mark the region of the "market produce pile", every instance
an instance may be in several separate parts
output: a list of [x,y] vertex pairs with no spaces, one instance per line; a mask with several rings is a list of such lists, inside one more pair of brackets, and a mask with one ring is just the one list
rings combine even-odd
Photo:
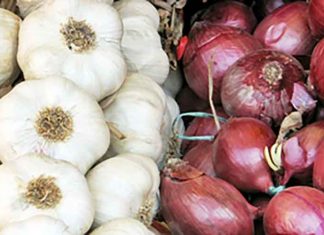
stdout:
[[1,0],[0,6],[0,235],[144,235],[229,235],[324,234],[324,141],[324,0],[301,1],[265,0],[195,0]]

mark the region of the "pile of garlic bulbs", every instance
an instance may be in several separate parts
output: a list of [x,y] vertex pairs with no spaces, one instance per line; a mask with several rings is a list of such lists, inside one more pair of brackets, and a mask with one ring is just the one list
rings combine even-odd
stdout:
[[[174,99],[182,84],[182,76],[176,72],[170,71],[168,57],[163,50],[158,30],[160,19],[156,8],[147,0],[23,0],[17,0],[18,15],[0,7],[0,41],[4,47],[0,52],[0,59],[7,62],[0,65],[0,235],[24,234],[49,235],[65,235],[138,234],[157,235],[161,234],[151,226],[159,210],[160,167],[164,164],[173,137],[173,121],[179,114],[179,108]],[[176,131],[183,132],[183,125],[180,121]]]

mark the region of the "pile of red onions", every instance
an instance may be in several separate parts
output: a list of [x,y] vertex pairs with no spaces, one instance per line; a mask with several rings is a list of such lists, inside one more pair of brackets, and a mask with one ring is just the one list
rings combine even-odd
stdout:
[[282,164],[284,171],[284,175],[281,179],[281,184],[286,184],[292,176],[298,177],[301,181],[306,182],[310,181],[312,174],[313,165],[316,158],[317,153],[323,151],[319,146],[323,142],[324,138],[324,121],[318,121],[307,126],[296,132],[294,136],[293,136],[283,143]]
[[314,188],[302,186],[298,186],[289,188],[281,192],[272,199],[266,209],[264,215],[264,226],[266,234],[296,234],[300,235],[313,234],[324,234],[324,193]]
[[214,154],[213,158],[214,168],[217,176],[232,184],[239,189],[246,192],[262,192],[272,194],[272,188],[274,188],[271,176],[271,172],[265,160],[264,153],[264,149],[274,144],[276,136],[270,127],[259,120],[252,118],[233,118],[223,125],[214,143]]
[[262,48],[261,43],[256,39],[246,32],[242,30],[233,27],[217,25],[205,22],[196,22],[191,29],[189,36],[189,40],[183,58],[183,64],[186,80],[190,88],[202,99],[207,100],[209,95],[208,76],[208,66],[210,65],[211,74],[213,81],[213,101],[220,103],[220,90],[222,79],[227,69],[239,59],[253,51]]
[[316,42],[311,33],[310,29],[308,25],[308,7],[307,3],[300,1],[287,4],[279,8],[274,11],[263,20],[257,27],[254,33],[254,36],[261,41],[266,48],[278,50],[286,53],[292,55],[306,55],[310,54]]
[[[223,79],[221,90],[221,97],[224,110],[231,116],[242,116],[258,118],[268,123],[272,123],[278,126],[286,115],[293,111],[294,107],[292,101],[299,103],[305,103],[304,110],[311,110],[316,107],[313,100],[304,87],[303,83],[305,78],[305,74],[302,65],[294,58],[282,52],[269,50],[259,50],[244,57],[239,60],[232,66],[228,69]],[[295,85],[298,82],[299,86]]]
[[239,235],[253,235],[254,231],[253,224],[253,217],[257,210],[256,208],[250,205],[237,189],[228,183],[220,179],[210,177],[206,175],[185,163],[180,160],[172,159],[166,167],[162,176],[161,193],[162,212],[173,234],[200,235],[220,235],[224,234]]
[[311,61],[310,70],[310,74],[309,79],[319,99],[323,102],[324,100],[324,49],[324,40],[323,38],[316,46],[312,54]]
[[251,33],[255,27],[257,22],[255,17],[252,11],[249,7],[242,3],[235,1],[222,1],[214,4],[209,7],[201,16],[199,20],[208,22],[213,24],[217,24],[226,26],[230,26],[234,27],[239,28],[248,32]]
[[309,7],[309,23],[312,33],[315,37],[320,38],[324,36],[324,1],[322,0],[310,0]]

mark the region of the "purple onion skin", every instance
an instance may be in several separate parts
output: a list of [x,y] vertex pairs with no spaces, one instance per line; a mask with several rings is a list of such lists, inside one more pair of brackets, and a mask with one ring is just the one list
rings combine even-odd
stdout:
[[324,68],[323,70],[324,62],[324,39],[322,39],[316,46],[312,53],[310,67],[310,73],[309,80],[315,91],[321,103],[324,103]]
[[220,89],[223,77],[228,68],[239,59],[254,51],[262,48],[261,43],[256,39],[245,31],[235,28],[227,26],[214,25],[206,22],[196,22],[191,29],[189,36],[189,40],[184,54],[183,61],[184,72],[186,80],[190,88],[203,100],[208,100],[208,96],[209,92],[208,87],[208,65],[211,64],[211,73],[213,80],[213,99],[215,103],[220,103]]
[[303,186],[298,186],[289,188],[281,192],[272,199],[266,209],[264,216],[264,227],[267,235],[296,234],[300,235],[313,234],[317,235],[324,234],[324,193],[314,188]]
[[304,70],[301,64],[293,57],[279,51],[265,50],[259,50],[248,55],[242,58],[229,68],[224,77],[221,89],[221,97],[224,110],[231,116],[244,117],[254,117],[272,125],[279,126],[284,117],[292,111],[293,107],[290,101],[292,97],[294,89],[294,83],[298,82],[303,83],[305,76]]
[[264,150],[266,146],[271,146],[274,144],[276,136],[270,127],[261,121],[253,118],[233,118],[226,123],[220,131],[214,143],[213,164],[217,176],[232,184],[240,190],[246,192],[262,192],[267,193],[269,189],[273,184],[271,176],[271,172],[264,158]]
[[184,165],[176,168],[165,170],[162,177],[161,192],[162,213],[173,234],[178,235],[221,235],[225,234],[238,235],[253,235],[254,231],[253,224],[253,216],[257,209],[250,205],[236,188],[221,179],[212,178],[203,174],[203,173],[188,165]]
[[319,151],[317,151],[314,163],[313,172],[313,186],[323,191],[324,191],[324,151],[324,142],[322,142],[319,147],[318,146]]
[[291,55],[310,55],[316,43],[315,39],[312,35],[310,29],[308,25],[308,7],[307,3],[300,1],[287,4],[279,8],[274,11],[260,22],[255,31],[254,36],[263,43],[263,45],[267,48],[281,51]]
[[324,35],[324,2],[321,0],[310,0],[309,7],[309,24],[313,35],[317,38],[322,38]]
[[281,184],[287,184],[291,177],[293,176],[297,178],[303,182],[307,182],[311,180],[312,176],[313,165],[316,158],[317,153],[324,150],[318,146],[323,142],[324,138],[324,121],[318,121],[305,127],[300,130],[292,137],[287,140],[283,145],[282,165],[284,170],[284,174],[280,181]]
[[202,15],[200,18],[200,21],[206,21],[210,23],[239,28],[248,32],[252,33],[257,23],[256,17],[254,15],[253,11],[249,7],[242,3],[235,1],[220,1],[222,2],[217,2],[209,7]]
[[192,148],[184,155],[183,160],[187,161],[190,165],[205,173],[207,175],[208,175],[215,178],[216,174],[213,167],[212,154],[213,156],[213,143],[211,142],[203,142],[196,145]]

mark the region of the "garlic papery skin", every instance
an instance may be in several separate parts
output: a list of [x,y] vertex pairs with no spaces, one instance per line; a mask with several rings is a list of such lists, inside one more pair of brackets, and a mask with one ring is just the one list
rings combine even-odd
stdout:
[[27,16],[23,22],[19,33],[18,62],[27,80],[34,79],[42,79],[52,76],[60,76],[72,81],[78,86],[99,100],[114,93],[122,84],[126,78],[127,68],[121,50],[120,45],[122,34],[122,23],[118,13],[114,8],[105,2],[90,0],[54,0],[48,2],[31,14]]
[[171,97],[175,98],[181,89],[183,85],[184,81],[183,75],[181,70],[179,67],[175,70],[170,69],[169,75],[168,76],[166,80],[162,85],[162,87],[166,94],[170,95]]
[[149,2],[145,0],[122,0],[115,3],[114,5],[120,14],[122,19],[123,24],[122,51],[125,57],[129,72],[140,73],[150,77],[157,83],[162,84],[167,78],[169,71],[169,62],[167,54],[163,50],[160,37],[157,31],[159,23],[159,15],[155,7]]
[[48,216],[46,216],[38,215],[19,222],[9,223],[10,224],[4,226],[0,231],[0,235],[55,235],[78,235],[68,231],[68,227],[61,221]]
[[103,225],[92,232],[90,235],[141,235],[152,235],[156,234],[147,229],[141,222],[131,218],[122,218],[120,219],[116,219],[108,222]]
[[21,20],[18,16],[11,12],[7,10],[0,8],[0,56],[1,61],[0,66],[0,87],[4,86],[9,85],[18,77],[20,71],[17,63],[16,59],[18,44],[18,34],[21,22]]
[[19,14],[24,18],[33,11],[34,11],[40,7],[45,3],[43,2],[49,1],[47,0],[17,0],[16,4],[17,4],[19,10]]
[[68,161],[80,169],[81,172],[85,174],[91,166],[104,155],[109,145],[110,137],[109,131],[104,118],[103,111],[95,100],[68,80],[56,77],[46,79],[26,81],[19,84],[5,96],[0,101],[0,161],[7,162],[16,158],[21,155],[32,152],[43,153],[51,157]]
[[167,108],[166,100],[166,96],[160,86],[151,79],[141,74],[130,74],[127,78],[120,90],[115,94],[110,105],[106,108],[104,110],[106,121],[112,125],[122,133],[122,136],[116,136],[115,134],[111,134],[110,146],[109,145],[108,155],[111,156],[121,153],[129,152],[148,156],[157,162],[160,162],[163,158],[163,146],[162,135],[164,131],[162,128],[164,117]]
[[151,224],[153,218],[157,212],[159,188],[160,181],[158,168],[154,161],[145,156],[129,153],[123,153],[100,163],[87,173],[87,181],[95,203],[95,214],[94,227],[97,227],[107,222],[118,218],[129,217],[137,219],[148,226]]
[[120,15],[123,20],[130,19],[128,20],[136,19],[134,20],[139,19],[143,22],[144,21],[147,23],[151,24],[152,27],[157,31],[159,27],[160,21],[160,19],[159,14],[157,10],[149,1],[145,0],[121,0],[119,1],[118,1],[113,4],[114,8],[118,11]]
[[52,217],[61,221],[68,226],[68,229],[71,233],[80,235],[86,233],[90,228],[94,218],[94,204],[85,178],[80,171],[69,163],[64,161],[53,159],[41,154],[29,154],[20,157],[15,160],[5,163],[0,166],[0,229],[10,223],[24,220],[37,215],[44,215]]

